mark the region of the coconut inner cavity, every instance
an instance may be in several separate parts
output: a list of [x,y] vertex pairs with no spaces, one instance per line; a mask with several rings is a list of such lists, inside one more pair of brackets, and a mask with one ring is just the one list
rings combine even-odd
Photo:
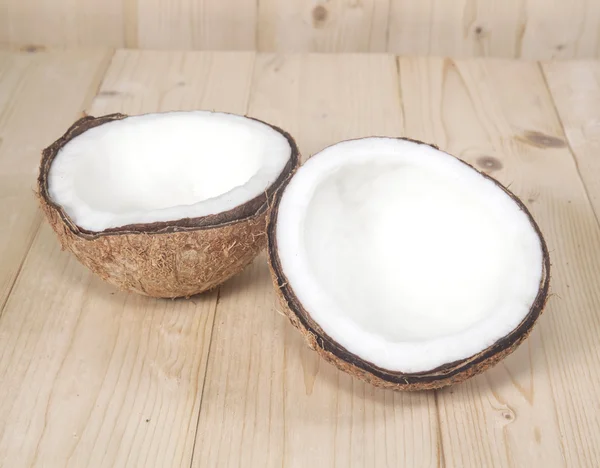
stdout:
[[141,115],[110,122],[87,131],[69,142],[60,150],[51,167],[49,175],[49,192],[53,201],[62,206],[76,224],[85,229],[96,231],[130,224],[177,220],[188,217],[198,217],[230,210],[261,194],[279,177],[291,155],[290,144],[283,135],[267,125],[244,117],[229,114],[199,111]]
[[491,181],[449,155],[428,146],[395,139],[372,138],[341,143],[325,150],[299,170],[284,193],[279,210],[276,234],[282,268],[293,290],[313,320],[332,338],[353,353],[383,368],[407,372],[423,371],[476,354],[513,330],[527,314],[537,294],[542,272],[542,253],[539,237],[526,216],[509,196]]

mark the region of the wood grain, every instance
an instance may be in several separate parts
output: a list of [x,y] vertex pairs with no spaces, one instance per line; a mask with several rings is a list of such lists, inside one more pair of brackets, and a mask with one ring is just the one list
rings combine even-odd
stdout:
[[333,0],[323,1],[303,0],[296,1],[280,0],[260,0],[259,5],[258,30],[258,49],[262,51],[343,52],[384,52],[386,48],[389,0]]
[[70,0],[54,0],[50,2],[45,0],[29,0],[25,2],[18,0],[0,0],[0,11],[6,15],[4,20],[9,30],[0,36],[8,36],[9,44],[20,46],[94,46],[113,47],[123,45],[123,0],[79,0],[75,2]]
[[[189,466],[191,457],[217,296],[216,292],[191,300],[154,300],[118,292],[91,275],[68,252],[61,252],[54,234],[45,224],[35,240],[0,320],[0,466],[128,466]],[[88,110],[91,114],[114,112],[140,113],[158,110],[203,108],[242,112],[246,107],[254,58],[253,54],[174,53],[118,51],[113,60],[96,98]]]
[[34,194],[34,182],[40,158],[40,150],[59,136],[69,124],[78,118],[82,108],[89,103],[108,64],[110,55],[107,51],[84,52],[30,53],[0,52],[0,218],[2,222],[0,232],[0,314],[26,254],[31,244],[41,219]]
[[572,150],[576,160],[579,173],[585,184],[589,198],[594,208],[597,218],[600,219],[600,162],[597,157],[600,152],[600,115],[598,111],[600,107],[600,64],[592,61],[580,61],[564,63],[543,63],[542,67],[560,118],[562,122],[569,145]]
[[522,198],[532,211],[548,242],[553,263],[552,286],[554,296],[529,340],[513,355],[494,369],[462,385],[440,392],[438,398],[444,454],[448,466],[599,466],[599,409],[594,388],[599,384],[597,372],[589,372],[600,364],[600,347],[597,340],[600,325],[597,316],[600,298],[597,286],[600,258],[600,231],[586,196],[542,76],[536,64],[493,60],[454,61],[438,59],[400,59],[399,64],[407,130],[411,136],[431,141],[496,176]]
[[9,12],[9,6],[8,1],[0,1],[0,44],[5,44],[5,45],[10,43],[10,34],[9,27],[10,29]]
[[241,0],[146,0],[138,3],[138,46],[143,48],[160,49],[193,49],[216,50],[256,50],[255,44],[257,23],[257,1]]
[[520,39],[526,19],[524,15],[525,2],[512,0],[501,2],[493,2],[486,0],[462,0],[451,2],[436,0],[427,0],[420,2],[409,0],[391,0],[388,51],[404,55],[475,56],[484,55],[516,57],[521,55]]
[[573,2],[562,2],[558,1],[549,3],[545,0],[531,0],[523,3],[526,21],[523,33],[521,52],[520,57],[539,60],[562,59],[581,57],[598,57],[599,51],[599,42],[598,29],[600,25],[600,3],[583,0],[577,0]]
[[[282,466],[291,467],[320,466],[439,466],[436,411],[433,393],[403,394],[375,389],[341,373],[320,359],[307,347],[299,334],[278,311],[265,257],[260,256],[250,269],[221,288],[194,457],[193,466]],[[249,110],[250,115],[266,119],[294,133],[305,158],[336,140],[373,134],[402,134],[403,124],[397,87],[395,63],[391,57],[382,55],[300,56],[261,55],[256,63]]]
[[388,51],[405,55],[424,55],[466,57],[475,56],[514,57],[533,59],[569,58],[598,56],[598,40],[597,31],[600,24],[600,3],[577,0],[571,2],[550,2],[543,0],[509,0],[498,2],[491,0],[462,0],[450,2],[442,0],[391,0]]
[[479,56],[514,57],[536,59],[599,57],[600,41],[597,31],[600,26],[600,3],[587,0],[574,0],[567,2],[556,0],[455,0],[238,0],[27,0],[0,0],[0,44],[22,47],[39,46],[76,46],[80,45],[158,49],[255,50],[270,52],[390,52],[405,55],[425,55],[462,57]]
[[123,44],[125,47],[133,49],[138,48],[139,44],[138,33],[138,0],[122,0],[123,4],[123,8],[122,12],[123,16]]
[[[5,221],[0,230],[0,300],[5,303],[0,320],[0,466],[99,467],[162,466],[298,466],[595,467],[600,466],[600,408],[595,390],[600,386],[599,294],[600,252],[598,146],[599,64],[591,62],[537,64],[504,60],[453,60],[433,58],[401,58],[376,54],[299,55],[210,52],[116,51],[80,51],[0,52],[0,215]],[[500,179],[523,199],[539,223],[551,248],[553,298],[532,335],[509,359],[473,380],[437,393],[396,394],[369,387],[330,367],[307,348],[298,332],[279,313],[264,256],[217,292],[187,300],[156,300],[121,293],[92,276],[68,252],[61,252],[53,233],[40,219],[31,191],[41,148],[57,137],[84,109],[91,114],[203,108],[249,114],[282,126],[296,137],[305,158],[336,140],[367,135],[405,135],[435,143]]]

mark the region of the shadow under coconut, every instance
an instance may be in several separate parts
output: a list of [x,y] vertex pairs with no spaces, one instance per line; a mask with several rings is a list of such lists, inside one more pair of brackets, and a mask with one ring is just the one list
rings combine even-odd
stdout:
[[[538,223],[548,245],[552,264],[550,290],[548,301],[531,334],[514,352],[495,366],[462,384],[441,389],[444,394],[453,394],[453,390],[475,382],[486,382],[485,386],[491,386],[493,391],[502,391],[515,387],[526,396],[533,391],[535,378],[563,372],[567,366],[577,372],[585,373],[591,345],[589,335],[594,328],[595,312],[600,306],[600,297],[589,279],[594,275],[600,255],[600,237],[598,233],[597,222],[590,207],[584,200],[554,199],[544,201],[557,215],[551,217],[545,212],[536,217],[537,198],[523,198]],[[318,365],[311,361],[316,358],[316,353],[309,349],[299,333],[290,326],[294,336],[286,336],[289,357],[301,365],[296,366],[305,374],[308,367],[308,375],[315,374],[309,369],[318,369],[315,378],[325,380],[328,386],[336,386],[346,378],[350,378],[353,384],[339,384],[340,388],[355,391],[356,386],[363,384],[357,379],[345,376],[341,380],[337,368],[319,358]]]
[[[97,347],[89,346],[82,353],[82,359],[89,359],[93,368],[96,357],[108,352],[115,340],[124,339],[128,342],[137,343],[151,336],[155,343],[154,350],[170,350],[178,346],[184,347],[197,339],[195,329],[203,326],[214,307],[216,300],[216,293],[210,293],[199,299],[195,304],[189,301],[180,304],[168,299],[157,299],[119,290],[95,275],[81,264],[71,252],[61,250],[59,243],[49,227],[43,226],[32,249],[36,265],[43,273],[43,278],[25,272],[23,280],[28,282],[37,281],[37,286],[55,311],[63,315],[66,322],[81,322],[73,333],[79,336],[92,336],[98,343]],[[25,284],[31,289],[33,285]]]
[[[377,401],[381,398],[377,393],[390,391],[394,393],[409,394],[421,393],[428,394],[435,391],[405,392],[396,392],[375,387],[364,382],[339,370],[333,365],[323,359],[307,345],[296,329],[289,325],[290,332],[286,336],[287,354],[293,367],[303,375],[307,395],[314,391],[315,381],[321,380],[320,386],[335,387],[342,391],[354,394],[358,391],[363,392],[366,399]],[[501,392],[506,387],[516,386],[521,389],[533,388],[533,372],[546,372],[546,359],[543,348],[540,328],[533,330],[530,336],[517,350],[495,366],[463,383],[439,389],[444,392],[461,387],[477,380],[487,380],[492,388]],[[364,386],[372,391],[359,390]]]
[[[541,323],[548,321],[549,310],[556,297],[551,297],[545,309],[546,313],[542,314],[529,337],[511,354],[495,366],[467,381],[473,381],[479,379],[489,379],[493,387],[499,387],[516,385],[521,387],[534,386],[530,384],[532,369],[545,372],[545,356],[541,336]],[[316,352],[309,348],[303,337],[292,325],[288,323],[286,338],[287,353],[292,359],[295,368],[300,368],[305,380],[307,394],[311,393],[316,379],[324,380],[329,387],[338,387],[353,394],[359,388],[365,385],[370,388],[377,388],[371,385],[364,383],[359,379],[346,374],[333,365],[318,356]],[[466,384],[465,383],[442,388],[443,392],[449,388],[456,388]],[[433,394],[433,391],[422,391],[417,393]],[[371,392],[371,396],[375,399],[380,398]],[[365,392],[365,397],[368,398],[369,392]],[[415,392],[397,392],[406,394]],[[281,318],[287,322],[287,318]]]
[[391,409],[394,415],[399,411],[407,411],[406,417],[410,418],[416,413],[430,411],[434,406],[434,391],[402,392],[380,388],[369,384],[340,370],[320,357],[317,353],[308,347],[300,333],[291,324],[287,324],[285,336],[286,356],[286,367],[288,374],[288,382],[293,381],[293,393],[309,398],[314,395],[318,400],[320,395],[335,395],[338,400],[336,417],[338,420],[346,418],[351,422],[357,417],[353,412],[353,408],[360,408],[361,403],[371,405],[385,409]]
[[545,204],[552,206],[555,216],[536,216],[536,198],[529,198],[526,203],[539,224],[548,246],[551,259],[551,276],[550,291],[547,304],[529,337],[510,355],[494,367],[462,384],[442,390],[444,397],[454,394],[451,398],[459,398],[462,387],[478,383],[481,388],[489,386],[494,393],[502,394],[517,389],[532,405],[536,386],[547,385],[551,375],[570,375],[574,380],[589,373],[589,356],[593,346],[597,355],[598,348],[592,336],[596,319],[596,312],[600,307],[600,297],[589,278],[593,277],[599,260],[600,244],[596,220],[590,207],[583,199],[579,201],[555,198]]
[[[268,291],[273,288],[272,282],[265,252],[261,252],[254,260],[241,271],[216,288],[220,288],[220,300],[233,296],[250,297],[254,295]],[[202,295],[192,296],[192,299]]]
[[478,388],[480,393],[489,389],[495,395],[511,395],[515,390],[519,393],[528,401],[532,401],[535,387],[535,376],[545,375],[547,373],[546,362],[539,329],[534,329],[527,340],[520,345],[517,350],[499,363],[482,373],[462,383],[440,389],[440,397],[455,403],[461,400],[472,403],[473,395],[469,389]]

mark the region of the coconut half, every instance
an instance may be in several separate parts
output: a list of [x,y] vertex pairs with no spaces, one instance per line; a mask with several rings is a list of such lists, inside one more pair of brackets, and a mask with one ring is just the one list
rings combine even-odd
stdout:
[[276,197],[268,229],[269,257],[273,277],[289,319],[302,332],[311,347],[342,370],[378,386],[406,390],[437,388],[461,381],[486,369],[513,351],[528,334],[543,308],[548,294],[550,265],[547,247],[536,223],[521,201],[494,179],[435,147],[407,139],[367,138],[338,143],[323,150],[305,163]]
[[38,181],[39,198],[44,212],[64,247],[72,251],[82,263],[106,280],[120,288],[155,297],[189,296],[213,288],[238,272],[251,261],[266,244],[266,217],[275,193],[299,164],[297,147],[290,135],[280,129],[255,119],[225,113],[195,111],[151,114],[129,117],[122,114],[81,118],[58,140],[44,151]]

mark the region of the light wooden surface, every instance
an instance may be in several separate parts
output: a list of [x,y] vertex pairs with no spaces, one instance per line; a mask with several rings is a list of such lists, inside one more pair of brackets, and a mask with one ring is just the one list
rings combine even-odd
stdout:
[[265,52],[389,52],[398,54],[464,57],[487,56],[541,60],[594,57],[600,57],[600,2],[588,0],[399,0],[76,0],[0,0],[0,44],[27,48],[49,46],[94,46],[154,49],[225,50],[254,50]]
[[[243,52],[201,52],[70,50],[39,52],[0,52],[0,257],[0,467],[168,467],[283,467],[522,467],[600,467],[600,408],[596,390],[600,385],[600,227],[599,223],[600,65],[595,62],[537,63],[482,59],[399,58],[384,54],[290,55]],[[32,192],[40,149],[60,135],[83,111],[93,114],[198,108],[245,113],[279,124],[295,135],[305,158],[336,140],[367,135],[405,135],[430,141],[493,174],[521,196],[539,222],[549,244],[553,263],[553,297],[532,336],[505,362],[466,383],[439,392],[397,393],[372,388],[339,372],[316,357],[278,311],[264,256],[216,292],[186,300],[154,300],[116,291],[87,272],[68,252],[62,252],[52,231],[41,221]]]

